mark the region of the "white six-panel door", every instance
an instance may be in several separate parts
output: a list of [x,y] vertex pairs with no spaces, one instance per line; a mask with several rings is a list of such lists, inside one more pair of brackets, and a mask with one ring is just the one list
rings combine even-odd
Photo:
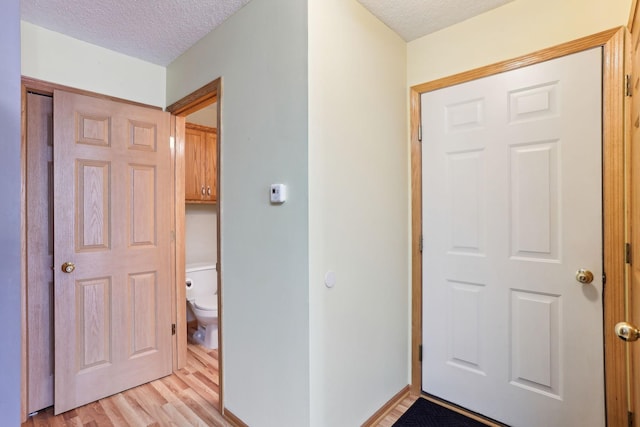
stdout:
[[[516,427],[604,426],[604,394],[602,308],[602,187],[601,122],[602,52],[600,48],[423,94],[422,99],[423,159],[423,391]],[[575,279],[577,269],[589,269],[596,279],[584,286]]]

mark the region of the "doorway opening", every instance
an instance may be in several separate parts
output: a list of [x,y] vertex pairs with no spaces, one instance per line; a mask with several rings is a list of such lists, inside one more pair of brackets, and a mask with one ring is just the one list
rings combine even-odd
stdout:
[[[213,352],[218,361],[218,410],[222,413],[223,386],[222,335],[221,225],[220,214],[221,210],[220,161],[221,133],[219,128],[221,104],[221,79],[217,78],[166,108],[174,118],[175,147],[174,152],[175,183],[176,279],[176,324],[177,328],[175,368],[185,367],[188,345]],[[202,283],[198,283],[198,277],[204,277],[208,287],[212,285],[208,276],[216,278],[213,286],[216,298],[207,298],[206,304],[198,303],[203,292],[211,297],[209,290],[198,289]],[[217,312],[217,320],[212,318],[213,311]],[[205,304],[209,310],[205,313]]]

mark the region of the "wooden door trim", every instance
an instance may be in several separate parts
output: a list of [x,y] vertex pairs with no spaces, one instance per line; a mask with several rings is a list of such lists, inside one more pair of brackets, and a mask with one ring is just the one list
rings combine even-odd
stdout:
[[[218,212],[216,216],[217,238],[217,258],[216,263],[217,271],[218,317],[218,345],[219,393],[218,408],[224,417],[225,413],[223,395],[223,364],[224,360],[222,350],[223,320],[222,299],[223,291],[221,269],[221,179],[221,164],[220,166],[222,136],[221,131],[220,103],[222,98],[222,78],[217,78],[167,107],[166,111],[177,117],[175,131],[174,163],[175,173],[174,177],[175,211],[175,250],[174,257],[176,285],[176,295],[177,313],[184,313],[186,297],[185,290],[185,270],[186,266],[185,253],[185,194],[184,190],[185,176],[185,121],[184,117],[217,101],[217,121],[218,125],[216,154],[217,158],[217,175],[216,188]],[[177,326],[176,347],[176,353],[177,359],[174,359],[174,370],[185,365],[186,361],[187,343],[186,330],[186,316],[181,314],[174,320]]]
[[216,102],[218,98],[220,86],[220,77],[214,81],[210,82],[172,104],[167,107],[165,110],[177,116],[185,116]]
[[634,28],[636,15],[638,14],[638,6],[637,1],[639,0],[632,0],[632,4],[631,4],[629,20],[627,26],[629,32],[633,32]]
[[181,210],[179,200],[184,200],[184,185],[178,185],[177,177],[184,177],[184,162],[178,162],[177,158],[184,158],[184,144],[180,144],[178,141],[184,140],[184,119],[171,114],[170,125],[170,133],[173,140],[171,151],[172,195],[173,210],[172,221],[173,238],[171,254],[172,274],[174,285],[172,291],[173,302],[172,307],[172,322],[177,328],[172,342],[173,354],[172,366],[174,372],[186,366],[187,352],[187,324],[179,319],[186,319],[186,305],[177,303],[179,301],[186,301],[186,292],[182,284],[186,282],[186,275],[184,271],[184,206]]
[[606,292],[604,296],[604,342],[605,398],[607,425],[612,426],[627,425],[627,402],[625,346],[613,333],[615,323],[625,318],[625,286],[626,280],[624,254],[626,212],[625,187],[625,147],[626,139],[624,126],[625,108],[624,80],[625,68],[625,41],[627,30],[623,27],[619,27],[527,55],[414,86],[410,90],[410,125],[412,229],[412,335],[411,354],[412,360],[411,393],[418,396],[421,392],[422,370],[420,358],[422,339],[422,256],[420,251],[422,230],[422,184],[421,143],[418,139],[421,115],[420,106],[420,97],[423,93],[531,65],[597,47],[603,47],[603,218],[604,238],[603,243],[604,257],[603,264],[606,275]]

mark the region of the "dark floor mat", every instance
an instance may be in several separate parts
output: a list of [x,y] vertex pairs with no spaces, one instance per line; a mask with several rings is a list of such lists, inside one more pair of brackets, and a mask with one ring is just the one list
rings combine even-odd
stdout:
[[468,418],[463,415],[448,409],[423,398],[419,398],[412,405],[398,420],[392,427],[486,427],[486,425],[475,420]]

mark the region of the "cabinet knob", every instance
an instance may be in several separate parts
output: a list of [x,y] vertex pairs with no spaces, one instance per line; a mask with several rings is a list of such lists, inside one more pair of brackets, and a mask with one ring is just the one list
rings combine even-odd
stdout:
[[201,188],[201,195],[204,196],[205,194],[205,188],[203,185]]
[[207,195],[210,196],[211,194],[211,190],[210,186],[207,186]]

